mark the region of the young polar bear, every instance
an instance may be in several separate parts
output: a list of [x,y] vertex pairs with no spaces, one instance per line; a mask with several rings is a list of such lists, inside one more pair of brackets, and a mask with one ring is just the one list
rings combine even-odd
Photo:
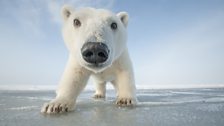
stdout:
[[62,14],[64,22],[63,30],[62,30],[65,43],[70,53],[67,65],[64,72],[60,82],[58,90],[56,91],[57,95],[56,98],[49,102],[44,104],[41,111],[43,113],[54,113],[65,112],[74,110],[76,100],[81,91],[84,89],[90,76],[92,76],[96,85],[96,91],[94,97],[97,98],[104,98],[106,90],[105,86],[107,82],[111,82],[115,88],[117,92],[117,97],[116,104],[120,106],[132,106],[136,104],[135,86],[134,77],[131,60],[130,60],[126,43],[127,35],[128,15],[126,12],[122,12],[115,14],[107,10],[101,9],[87,8],[83,8],[79,10],[74,10],[71,6],[65,5],[62,9]]

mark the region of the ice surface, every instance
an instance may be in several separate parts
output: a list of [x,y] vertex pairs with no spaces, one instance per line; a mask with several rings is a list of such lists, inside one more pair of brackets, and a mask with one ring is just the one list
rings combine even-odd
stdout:
[[224,88],[212,88],[210,89],[172,89],[138,90],[137,94],[139,102],[137,107],[129,108],[124,108],[118,107],[114,104],[115,98],[115,92],[111,90],[107,92],[107,96],[106,100],[94,100],[90,97],[93,95],[93,91],[84,91],[80,96],[77,102],[76,110],[73,112],[57,115],[44,115],[40,114],[41,105],[55,97],[55,93],[52,91],[8,91],[4,90],[0,91],[0,126],[80,126],[151,126],[224,126]]

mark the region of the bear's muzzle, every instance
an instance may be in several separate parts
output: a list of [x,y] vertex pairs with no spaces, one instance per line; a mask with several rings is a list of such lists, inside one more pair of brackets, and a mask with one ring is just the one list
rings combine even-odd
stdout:
[[85,43],[81,49],[82,56],[83,58],[86,62],[96,66],[100,66],[100,64],[101,64],[107,61],[107,60],[109,56],[109,50],[106,44],[105,44],[101,42],[88,42],[86,43]]

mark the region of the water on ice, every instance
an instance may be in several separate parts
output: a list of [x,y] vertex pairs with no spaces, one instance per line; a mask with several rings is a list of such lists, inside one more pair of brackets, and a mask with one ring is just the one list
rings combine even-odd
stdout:
[[187,126],[224,126],[224,88],[216,88],[206,89],[200,88],[202,89],[170,89],[138,90],[137,95],[139,103],[136,107],[128,108],[117,107],[114,103],[115,99],[115,92],[111,90],[107,92],[107,96],[105,100],[95,100],[91,98],[94,92],[92,91],[84,91],[78,99],[76,109],[75,111],[58,115],[44,115],[40,113],[40,109],[43,103],[47,102],[55,97],[55,93],[52,91],[8,91],[4,90],[0,91],[0,125],[5,126],[9,125],[12,126],[16,125],[21,126],[60,126],[71,126],[75,125],[86,126],[112,126],[116,125],[129,126]]

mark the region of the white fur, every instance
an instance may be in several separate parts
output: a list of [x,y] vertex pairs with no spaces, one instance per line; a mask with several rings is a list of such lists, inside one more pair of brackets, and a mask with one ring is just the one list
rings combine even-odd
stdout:
[[[74,110],[76,100],[81,91],[83,90],[90,76],[92,76],[96,85],[96,91],[94,97],[97,98],[101,98],[105,97],[106,90],[105,85],[107,82],[111,82],[114,86],[117,92],[117,99],[116,104],[120,106],[131,106],[136,104],[135,87],[134,77],[131,60],[130,60],[126,43],[126,30],[128,23],[128,14],[125,12],[121,12],[116,15],[109,11],[101,9],[88,8],[84,8],[79,10],[75,10],[69,6],[64,6],[62,9],[62,15],[64,20],[63,33],[64,40],[67,47],[70,53],[69,59],[66,67],[60,82],[56,98],[50,102],[45,104],[42,108],[41,112],[46,113],[55,113]],[[83,60],[81,53],[81,47],[87,42],[101,42],[105,43],[108,47],[110,51],[108,60],[99,68],[89,66],[89,64]],[[74,19],[79,19],[81,23],[81,27],[77,28],[74,27],[73,22]],[[111,22],[117,22],[118,29],[114,30],[110,28]]]

